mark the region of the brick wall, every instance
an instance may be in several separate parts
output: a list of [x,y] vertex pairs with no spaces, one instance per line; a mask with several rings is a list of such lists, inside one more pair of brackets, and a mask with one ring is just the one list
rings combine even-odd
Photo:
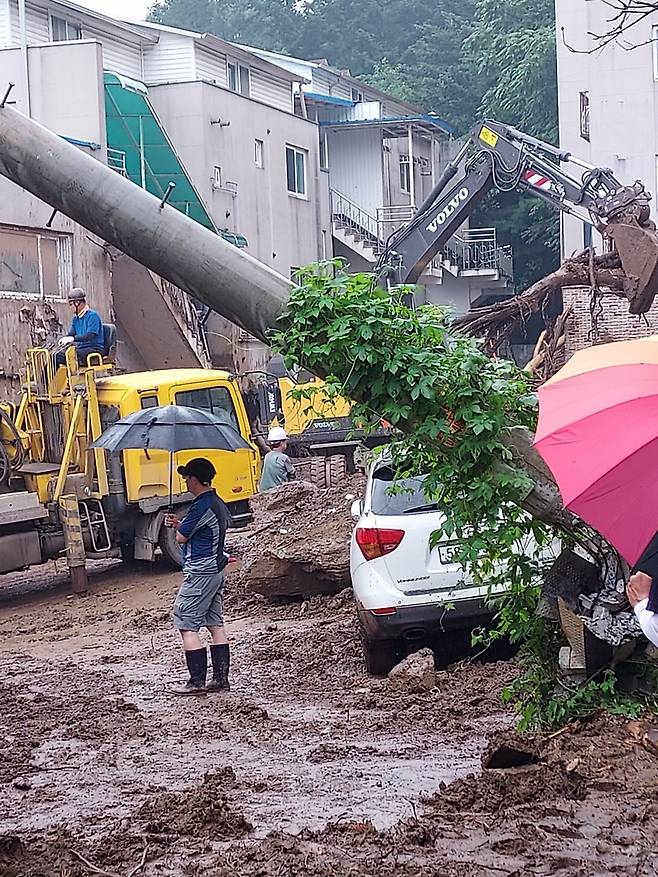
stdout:
[[590,287],[573,287],[563,289],[564,308],[572,304],[573,312],[568,322],[564,352],[565,360],[577,351],[589,346],[617,341],[630,340],[646,337],[653,334],[658,334],[658,304],[648,314],[637,316],[629,314],[627,299],[606,295],[597,300],[595,311],[596,321],[594,327],[590,307]]

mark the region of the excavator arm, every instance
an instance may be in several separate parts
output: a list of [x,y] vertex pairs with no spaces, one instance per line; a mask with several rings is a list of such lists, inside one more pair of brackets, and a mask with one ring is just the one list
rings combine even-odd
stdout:
[[[625,292],[629,300],[631,313],[644,313],[649,309],[658,290],[658,240],[654,223],[650,221],[649,194],[639,180],[629,187],[620,183],[609,169],[594,167],[569,153],[508,126],[494,121],[486,121],[477,125],[458,154],[448,165],[434,188],[409,222],[390,237],[377,265],[380,275],[393,283],[415,283],[433,259],[491,190],[507,191],[512,190],[525,191],[549,203],[557,209],[580,217],[593,225],[615,244],[625,276]],[[559,165],[568,161],[584,169],[579,181],[563,171]],[[458,180],[453,182],[465,160],[465,168]]]

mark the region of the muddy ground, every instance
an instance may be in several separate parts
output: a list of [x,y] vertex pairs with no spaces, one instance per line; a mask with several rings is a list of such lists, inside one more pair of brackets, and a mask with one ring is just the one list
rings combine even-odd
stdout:
[[226,598],[233,650],[232,693],[180,700],[168,694],[167,685],[184,678],[182,657],[169,623],[169,607],[179,578],[160,567],[134,573],[117,564],[94,569],[88,597],[67,597],[62,576],[33,572],[9,578],[0,591],[0,874],[4,877],[83,877],[94,874],[155,877],[358,875],[433,877],[497,875],[658,875],[658,759],[639,746],[637,725],[604,717],[537,743],[537,762],[510,770],[480,770],[480,758],[488,742],[510,729],[514,717],[500,705],[499,690],[515,673],[514,662],[457,666],[437,673],[438,688],[423,694],[392,694],[386,682],[365,676],[349,594],[275,607],[233,585]]

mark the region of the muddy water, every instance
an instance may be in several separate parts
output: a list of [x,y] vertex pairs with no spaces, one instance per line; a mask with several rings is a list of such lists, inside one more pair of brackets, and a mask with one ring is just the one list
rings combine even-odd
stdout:
[[[419,797],[477,768],[485,739],[482,733],[447,733],[430,711],[419,727],[394,720],[381,682],[368,679],[360,663],[350,610],[301,618],[266,608],[266,615],[242,617],[230,626],[233,643],[233,690],[229,695],[177,700],[166,687],[184,675],[178,645],[168,623],[168,604],[178,578],[162,573],[135,582],[115,567],[93,580],[91,596],[71,599],[64,593],[26,597],[24,604],[0,607],[0,673],[12,689],[15,712],[5,718],[5,733],[22,731],[36,743],[18,764],[0,802],[0,830],[42,830],[62,822],[82,821],[96,825],[126,816],[157,791],[183,789],[200,781],[208,771],[231,765],[241,783],[240,805],[259,836],[277,828],[294,833],[342,820],[368,821],[383,829],[414,813]],[[339,643],[343,661],[322,648],[334,638]],[[437,691],[423,696],[428,704],[440,697]]]

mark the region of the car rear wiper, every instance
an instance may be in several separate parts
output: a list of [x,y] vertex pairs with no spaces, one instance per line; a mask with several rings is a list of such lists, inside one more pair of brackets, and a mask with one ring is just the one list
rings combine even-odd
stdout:
[[439,506],[436,502],[410,508],[405,510],[402,514],[408,514],[427,511],[438,510]]

